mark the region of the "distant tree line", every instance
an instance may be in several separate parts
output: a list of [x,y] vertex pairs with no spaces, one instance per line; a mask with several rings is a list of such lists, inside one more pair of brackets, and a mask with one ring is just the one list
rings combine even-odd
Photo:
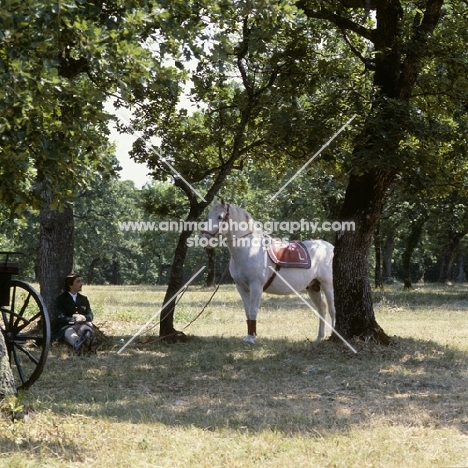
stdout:
[[[140,189],[132,182],[115,179],[94,181],[90,189],[82,192],[75,200],[73,209],[75,221],[74,269],[82,273],[88,284],[130,285],[147,284],[167,285],[173,252],[179,232],[173,231],[121,230],[119,222],[158,222],[180,221],[187,210],[183,199],[172,183],[153,182]],[[445,204],[430,206],[419,201],[402,201],[393,191],[387,199],[380,226],[374,235],[374,244],[370,257],[370,276],[376,287],[397,281],[409,287],[413,282],[465,282],[468,250],[465,235],[468,231],[468,204],[448,199]],[[313,167],[300,179],[292,183],[292,196],[281,200],[272,210],[261,201],[275,189],[271,177],[266,170],[252,170],[231,175],[221,194],[228,201],[246,208],[256,219],[265,223],[269,221],[335,221],[337,214],[337,204],[344,190],[333,176],[326,174],[318,167]],[[5,215],[1,221],[1,249],[23,251],[20,261],[22,277],[30,281],[37,281],[37,242],[39,227],[38,211],[27,211],[21,221],[12,223]],[[208,255],[201,246],[193,246],[188,252],[183,278],[187,281],[202,256],[202,265],[208,265]],[[219,281],[229,261],[229,254],[226,248],[216,248],[214,254],[215,270],[210,285]],[[271,235],[280,238],[298,239],[320,237],[332,242],[335,234],[331,232],[290,232],[278,231]],[[206,284],[207,274],[197,279],[196,284]],[[223,279],[224,284],[232,281],[228,272]],[[201,235],[194,231],[193,236]]]

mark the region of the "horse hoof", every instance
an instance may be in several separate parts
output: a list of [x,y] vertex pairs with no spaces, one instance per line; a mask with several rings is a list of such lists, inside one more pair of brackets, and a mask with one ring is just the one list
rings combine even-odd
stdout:
[[246,343],[253,345],[255,344],[255,337],[251,335],[248,335],[242,340]]

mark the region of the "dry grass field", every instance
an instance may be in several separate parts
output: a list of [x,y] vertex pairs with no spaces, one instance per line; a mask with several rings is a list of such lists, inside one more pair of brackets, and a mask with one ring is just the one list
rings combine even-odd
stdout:
[[[423,285],[408,293],[396,285],[376,295],[376,320],[395,341],[388,347],[355,341],[356,355],[343,345],[329,342],[313,344],[319,321],[297,297],[264,296],[258,324],[259,335],[255,348],[242,343],[246,328],[241,301],[233,286],[222,286],[203,315],[184,331],[191,337],[189,343],[171,345],[158,341],[157,320],[119,355],[117,350],[159,310],[164,292],[162,287],[137,287],[85,286],[84,293],[91,299],[96,323],[110,339],[95,356],[74,356],[65,345],[53,345],[43,375],[18,402],[30,408],[28,420],[12,422],[5,409],[0,417],[0,467],[201,467],[387,467],[468,467],[468,287]],[[177,306],[176,327],[182,330],[198,313],[212,291],[193,286]]]

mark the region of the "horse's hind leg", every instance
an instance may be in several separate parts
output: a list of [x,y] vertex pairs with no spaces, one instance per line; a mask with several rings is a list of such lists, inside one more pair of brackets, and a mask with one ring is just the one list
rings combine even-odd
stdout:
[[315,341],[320,341],[324,339],[325,333],[325,326],[327,310],[327,304],[322,295],[320,282],[315,278],[306,288],[309,296],[311,300],[318,312],[319,316],[319,328],[317,337]]
[[336,311],[335,312],[334,299],[334,292],[332,287],[327,287],[327,285],[323,284],[322,285],[322,289],[324,294],[326,298],[327,306],[330,317],[331,325],[333,327],[335,327]]

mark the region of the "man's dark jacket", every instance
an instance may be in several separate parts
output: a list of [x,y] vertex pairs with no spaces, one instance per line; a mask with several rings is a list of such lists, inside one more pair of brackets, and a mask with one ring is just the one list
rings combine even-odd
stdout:
[[78,293],[76,299],[76,304],[69,292],[63,292],[57,297],[56,302],[57,325],[55,330],[51,335],[51,340],[58,340],[62,338],[66,329],[73,324],[69,323],[73,321],[72,316],[75,314],[80,314],[85,316],[87,322],[93,322],[93,314],[91,310],[89,301],[87,297]]

